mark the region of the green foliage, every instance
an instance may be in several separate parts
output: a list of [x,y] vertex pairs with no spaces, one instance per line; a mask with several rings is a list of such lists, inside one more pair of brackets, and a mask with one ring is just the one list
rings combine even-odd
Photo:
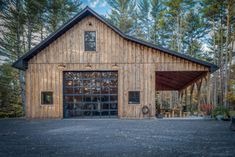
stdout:
[[140,0],[139,3],[137,3],[138,10],[137,11],[138,20],[137,23],[138,28],[141,28],[141,32],[138,33],[140,34],[135,34],[135,35],[144,40],[149,41],[150,33],[150,27],[151,27],[149,15],[150,11],[150,4],[148,0]]
[[21,117],[23,116],[22,107],[23,106],[17,105],[12,105],[12,107],[10,108],[4,108],[6,109],[1,108],[0,113],[0,118],[8,118],[17,117]]
[[130,34],[132,33],[134,25],[136,18],[135,8],[135,4],[133,0],[108,0],[106,1],[111,7],[111,12],[109,15],[109,21],[111,22],[121,30],[125,33]]
[[225,16],[225,2],[227,1],[221,0],[202,0],[201,4],[202,6],[201,12],[203,13],[203,16],[211,20],[215,20],[218,21],[221,17],[221,15]]
[[[226,45],[234,42],[235,36],[234,32],[235,28],[234,16],[235,14],[233,0],[203,0],[201,1],[195,0],[108,0],[107,1],[111,8],[111,12],[109,15],[109,21],[126,33],[161,46],[185,53],[201,59],[212,61],[221,67],[225,67],[226,54],[231,61],[231,56],[226,50]],[[14,115],[20,115],[21,101],[24,105],[24,76],[10,66],[11,63],[20,57],[24,53],[33,47],[42,40],[49,34],[53,32],[57,29],[70,18],[81,9],[81,0],[15,0],[2,0],[0,3],[0,18],[1,22],[0,29],[1,33],[0,38],[0,49],[5,49],[7,54],[3,53],[7,59],[1,67],[1,78],[0,82],[1,102],[1,115],[9,116]],[[234,89],[234,77],[229,84],[229,90],[226,96],[230,103],[235,106]],[[219,78],[221,87],[217,86],[221,91],[224,81],[223,70],[221,70]],[[227,22],[231,23],[230,28],[230,34],[229,43],[226,43],[227,35]],[[228,2],[232,3],[230,12],[231,20],[227,21],[228,11]],[[203,51],[202,47],[205,42],[209,47],[209,51]],[[0,58],[2,60],[2,52]]]
[[202,52],[201,48],[202,46],[201,41],[204,36],[208,33],[208,27],[206,22],[204,22],[203,18],[198,15],[193,9],[189,9],[191,10],[185,15],[184,30],[185,34],[184,32],[183,42],[185,47],[184,46],[184,51],[188,54],[195,57],[196,55],[201,53]]
[[49,16],[48,15],[47,21],[49,29],[50,32],[54,32],[57,29],[64,23],[78,12],[81,8],[81,4],[80,0],[51,0],[47,1],[47,6],[46,10]]
[[0,66],[0,117],[15,117],[22,116],[23,112],[22,111],[22,103],[21,105],[20,100],[19,85],[18,87],[19,81],[15,78],[17,78],[17,71],[11,67],[11,64],[7,63],[5,63]]
[[47,36],[54,31],[81,9],[81,4],[80,0],[38,0],[40,1],[32,0],[2,0],[0,3],[0,22],[1,20],[0,29],[0,51],[4,50],[4,52],[0,52],[0,117],[6,117],[19,116],[23,115],[22,112],[22,107],[24,110],[25,104],[25,80],[23,71],[19,71],[11,67],[11,64],[21,56],[37,44]]
[[213,108],[212,115],[214,117],[216,117],[218,115],[223,115],[225,119],[226,118],[229,118],[230,117],[229,112],[229,110],[222,105],[219,106],[217,106],[214,110]]

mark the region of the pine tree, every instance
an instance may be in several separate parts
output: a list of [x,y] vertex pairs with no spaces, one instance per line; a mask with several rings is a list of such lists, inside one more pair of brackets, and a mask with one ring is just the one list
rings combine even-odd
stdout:
[[134,19],[136,15],[135,12],[135,4],[133,0],[107,0],[106,2],[110,5],[111,9],[111,13],[109,15],[109,21],[111,22],[121,30],[125,33],[130,34],[134,34],[134,29],[133,31],[134,23]]
[[[54,31],[61,25],[76,13],[80,8],[81,4],[79,0],[62,0],[58,1],[44,0],[37,1],[29,0],[20,1],[22,0],[2,0],[0,3],[0,19],[1,23],[0,28],[0,48],[8,52],[3,54],[8,57],[8,61],[4,61],[4,67],[2,64],[1,70],[7,69],[13,73],[9,74],[14,74],[14,80],[11,80],[13,77],[6,81],[11,85],[9,89],[13,89],[17,90],[19,95],[16,94],[17,98],[21,98],[21,103],[23,106],[23,111],[25,107],[25,84],[24,71],[13,69],[11,66],[11,64],[38,43],[45,37],[50,33]],[[8,102],[16,102],[10,96],[9,99],[3,99],[6,101],[3,101],[4,105],[11,104]],[[56,16],[50,14],[53,9],[58,10]],[[0,89],[5,89],[5,86],[10,86],[8,84],[0,84]],[[6,76],[5,77],[5,72],[1,72],[1,79],[4,80]],[[51,9],[51,2],[59,4]],[[12,84],[15,79],[16,81]],[[62,2],[60,4],[57,3]],[[17,79],[15,77],[19,77]]]
[[[150,36],[151,42],[153,42],[155,44],[160,44],[160,36],[163,36],[161,35],[160,34],[160,30],[164,27],[159,27],[161,26],[160,24],[162,23],[160,23],[162,16],[160,16],[163,10],[162,4],[160,0],[151,0],[151,9],[150,14],[152,18],[152,25],[150,29]],[[162,39],[163,41],[163,38]]]
[[201,51],[201,47],[202,39],[208,32],[208,27],[206,23],[205,23],[203,19],[199,14],[194,12],[195,11],[191,9],[185,16],[185,23],[183,41],[184,47],[184,51],[188,54],[195,57],[200,55]]
[[148,0],[140,0],[138,4],[137,2],[138,9],[138,13],[137,13],[139,21],[139,24],[138,24],[142,29],[142,33],[141,38],[143,38],[143,40],[149,41],[150,39],[150,26],[151,28],[150,19],[150,15],[149,17],[150,11],[150,4]]
[[19,94],[19,89],[17,85],[18,84],[18,80],[16,79],[17,75],[17,70],[12,68],[10,64],[6,63],[5,63],[1,65],[0,66],[0,118],[5,117],[15,117],[22,116],[22,106],[21,102],[19,98],[20,92]]
[[36,41],[36,43],[39,41],[40,41],[40,36],[38,39],[38,34],[40,27],[44,21],[40,18],[42,18],[42,16],[45,12],[44,13],[47,3],[47,1],[45,0],[36,1],[32,0],[25,0],[24,7],[25,24],[26,28],[25,30],[27,46],[26,45],[26,50],[29,50],[36,44],[32,41]]
[[[181,47],[182,41],[181,43],[182,34],[181,23],[182,25],[182,20],[183,6],[184,0],[169,0],[163,3],[166,5],[167,9],[166,13],[169,19],[168,20],[174,25],[170,25],[172,26],[173,35],[171,41],[172,41],[171,46],[171,47],[173,50],[177,50],[179,52],[181,51]],[[172,22],[173,21],[175,22]]]
[[81,4],[82,4],[80,0],[49,0],[48,2],[47,11],[48,17],[47,24],[47,28],[49,31],[49,33],[56,31],[59,27],[69,19],[75,15],[80,9],[81,11]]
[[[24,27],[25,21],[23,7],[23,2],[19,0],[15,0],[13,1],[2,1],[1,6],[2,10],[0,16],[2,21],[1,32],[0,41],[2,48],[3,48],[8,52],[10,57],[9,60],[10,63],[19,58],[23,53],[22,49],[23,45],[22,38],[24,31]],[[24,73],[20,71],[19,72],[17,76],[18,76],[19,83],[13,84],[17,86],[21,85],[20,86],[20,94],[22,101],[23,107],[24,109],[25,99],[25,90],[24,85],[25,87],[24,78]]]
[[[203,0],[202,6],[203,6],[202,12],[204,16],[210,24],[210,28],[212,31],[210,46],[211,50],[210,50],[212,55],[214,59],[214,63],[218,65],[220,69],[218,75],[215,75],[214,78],[213,85],[215,90],[214,91],[214,101],[213,99],[214,104],[217,104],[217,97],[218,95],[219,99],[218,103],[222,105],[225,99],[224,92],[225,94],[224,87],[224,63],[225,35],[225,30],[224,26],[226,17],[225,1],[209,0]],[[219,80],[218,82],[216,81]]]

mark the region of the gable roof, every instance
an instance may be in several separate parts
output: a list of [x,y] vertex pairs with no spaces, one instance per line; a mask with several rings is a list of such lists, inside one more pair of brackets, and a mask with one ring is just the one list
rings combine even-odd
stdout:
[[217,66],[211,63],[201,60],[195,58],[181,53],[164,48],[133,37],[125,34],[120,30],[118,28],[111,24],[103,17],[98,14],[93,10],[87,6],[79,13],[70,20],[67,22],[56,31],[48,36],[48,37],[36,46],[21,57],[15,62],[14,62],[12,66],[19,69],[24,70],[26,70],[28,66],[28,61],[34,56],[54,41],[72,27],[84,18],[88,16],[93,16],[99,19],[114,31],[127,40],[143,45],[154,49],[159,50],[168,54],[188,60],[207,67],[209,68],[210,72],[215,72],[218,68]]

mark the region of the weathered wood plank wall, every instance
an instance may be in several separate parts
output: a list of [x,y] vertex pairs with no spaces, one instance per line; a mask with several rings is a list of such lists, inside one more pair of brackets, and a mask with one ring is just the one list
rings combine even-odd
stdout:
[[[26,74],[27,117],[32,118],[63,118],[63,72],[57,66],[63,63],[66,66],[64,71],[73,70],[77,71],[82,70],[118,70],[118,95],[118,113],[119,117],[138,118],[142,118],[143,116],[141,109],[144,105],[151,105],[151,116],[154,116],[155,112],[155,71],[195,71],[207,71],[208,69],[201,65],[173,56],[164,53],[126,40],[112,30],[106,25],[94,17],[90,16],[82,20],[46,48],[39,53],[30,60]],[[97,32],[97,52],[84,52],[84,31],[93,30]],[[132,91],[134,90],[139,90],[141,94],[141,103],[138,105],[128,104],[128,91]],[[53,91],[54,103],[53,105],[41,105],[41,91]],[[91,64],[91,69],[86,69],[87,64]],[[118,68],[112,67],[117,62]],[[92,22],[92,26],[88,25]]]

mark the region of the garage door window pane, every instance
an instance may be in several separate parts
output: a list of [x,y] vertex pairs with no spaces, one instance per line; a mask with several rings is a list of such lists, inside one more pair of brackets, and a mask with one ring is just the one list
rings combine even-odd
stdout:
[[117,104],[116,103],[112,103],[111,105],[110,103],[110,109],[117,109]]
[[102,105],[102,109],[104,110],[108,110],[109,108],[109,104],[105,103],[103,104]]
[[[70,73],[65,75],[64,81],[65,85],[64,92],[64,117],[85,116],[112,116],[117,115],[117,108],[118,90],[118,83],[117,72],[99,72],[97,71],[93,72],[87,71],[82,72],[68,72]],[[67,87],[66,85],[66,81],[68,86],[68,84],[72,84]],[[66,78],[67,75],[70,78]],[[70,81],[72,83],[67,83]]]

